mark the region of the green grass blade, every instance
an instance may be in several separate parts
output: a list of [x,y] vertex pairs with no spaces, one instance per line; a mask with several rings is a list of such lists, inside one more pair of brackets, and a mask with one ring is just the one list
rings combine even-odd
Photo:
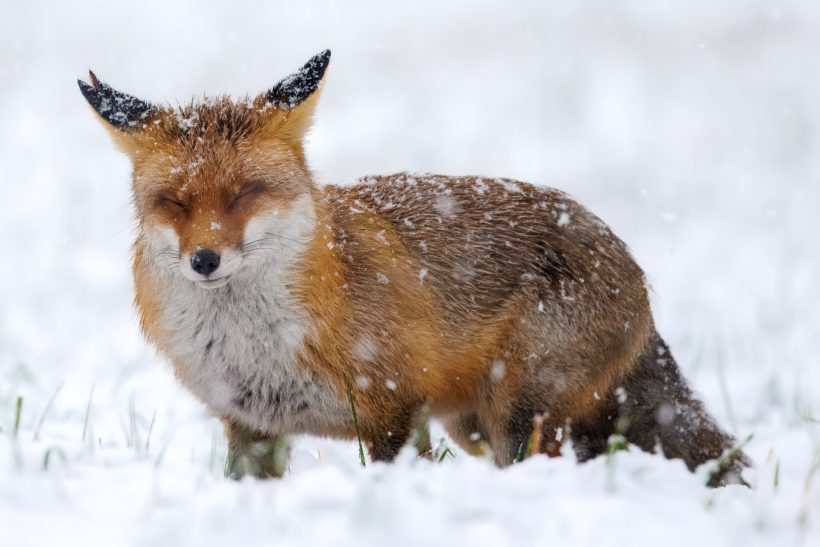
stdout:
[[360,462],[362,467],[366,467],[366,462],[360,431],[356,410],[352,389],[348,384],[348,394],[351,406],[352,415],[354,422],[358,444],[358,449]]
[[84,420],[81,441],[85,442],[86,440],[91,409],[95,386],[93,383],[92,386],[87,404]]
[[154,410],[150,423],[147,435],[145,446],[145,452],[147,453],[149,450],[151,437],[152,433],[155,423],[157,412],[158,411]]
[[23,396],[18,396],[16,400],[15,420],[14,425],[13,434],[13,438],[16,439],[18,435],[20,424],[22,411],[23,401]]
[[34,435],[34,439],[35,441],[39,440],[40,432],[46,417],[52,406],[57,396],[61,390],[64,384],[60,384],[56,389],[49,400],[38,422]]

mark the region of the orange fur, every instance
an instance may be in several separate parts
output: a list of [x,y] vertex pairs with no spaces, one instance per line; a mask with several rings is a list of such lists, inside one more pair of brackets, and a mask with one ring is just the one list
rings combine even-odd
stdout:
[[[642,273],[625,246],[602,222],[564,194],[507,179],[398,175],[368,178],[353,187],[318,187],[312,179],[301,144],[320,94],[315,91],[295,106],[273,108],[265,95],[236,103],[222,97],[178,108],[162,107],[128,114],[140,123],[112,129],[116,142],[133,160],[135,202],[141,229],[134,251],[136,302],[146,338],[171,360],[180,379],[223,416],[232,446],[295,430],[347,438],[355,437],[357,425],[374,458],[390,460],[406,441],[420,414],[428,412],[442,420],[455,440],[471,453],[488,443],[500,465],[515,461],[529,438],[535,453],[559,454],[562,429],[575,422],[594,433],[611,429],[614,393],[635,375],[657,344]],[[203,249],[245,257],[278,248],[255,266],[242,264],[223,288],[194,290],[198,278],[186,269],[191,256]],[[218,356],[250,361],[219,363],[219,378],[201,378],[214,344],[227,347]],[[225,308],[197,307],[228,318],[187,317],[188,309],[213,300]],[[264,332],[246,332],[257,318],[259,328],[272,329],[270,345]],[[358,410],[358,425],[347,412],[350,403]],[[262,309],[258,318],[237,303]],[[254,284],[269,275],[271,288]],[[189,295],[183,303],[176,302],[181,291]],[[258,363],[258,354],[275,360]]]

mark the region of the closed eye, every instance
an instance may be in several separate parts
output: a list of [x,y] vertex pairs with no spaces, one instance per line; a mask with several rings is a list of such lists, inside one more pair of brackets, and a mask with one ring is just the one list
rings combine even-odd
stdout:
[[158,204],[166,206],[184,212],[188,211],[187,205],[172,197],[167,196],[163,196],[158,198]]
[[229,209],[232,209],[238,206],[251,202],[255,197],[259,195],[267,188],[267,184],[263,183],[256,183],[245,188],[237,195],[233,198],[229,204]]

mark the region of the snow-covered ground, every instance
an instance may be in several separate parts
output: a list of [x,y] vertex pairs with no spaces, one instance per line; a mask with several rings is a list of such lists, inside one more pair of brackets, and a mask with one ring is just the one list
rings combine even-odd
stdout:
[[[820,545],[820,247],[817,243],[820,175],[820,8],[813,2],[751,0],[498,2],[187,2],[149,1],[122,3],[85,0],[73,2],[5,2],[0,14],[0,546],[25,545],[446,545]],[[746,448],[757,464],[747,477],[754,487],[709,490],[679,462],[630,450],[580,466],[570,458],[534,458],[504,471],[458,452],[436,464],[404,454],[396,465],[359,467],[355,445],[311,438],[298,438],[290,472],[282,481],[234,483],[221,478],[226,449],[219,423],[176,384],[167,366],[141,341],[131,304],[129,248],[133,227],[129,198],[129,167],[87,108],[74,82],[89,66],[118,88],[152,100],[188,100],[193,94],[260,92],[326,46],[333,49],[333,60],[308,150],[320,181],[346,183],[363,174],[404,170],[508,176],[565,189],[600,215],[626,240],[651,279],[657,323],[691,381],[720,421],[740,438],[754,435]],[[16,401],[23,401],[15,436]]]

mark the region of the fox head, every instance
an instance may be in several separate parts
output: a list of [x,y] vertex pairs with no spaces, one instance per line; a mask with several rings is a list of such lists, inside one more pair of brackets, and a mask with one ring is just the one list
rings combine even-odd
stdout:
[[179,107],[159,106],[115,90],[90,72],[90,83],[78,81],[82,94],[106,125],[117,146],[130,157],[133,167],[133,195],[145,250],[156,265],[172,275],[180,275],[206,289],[226,285],[240,269],[291,252],[306,238],[315,219],[313,204],[314,185],[304,157],[303,138],[310,124],[331,53],[327,50],[313,57],[302,68],[259,96],[238,101],[223,97],[206,99]]

